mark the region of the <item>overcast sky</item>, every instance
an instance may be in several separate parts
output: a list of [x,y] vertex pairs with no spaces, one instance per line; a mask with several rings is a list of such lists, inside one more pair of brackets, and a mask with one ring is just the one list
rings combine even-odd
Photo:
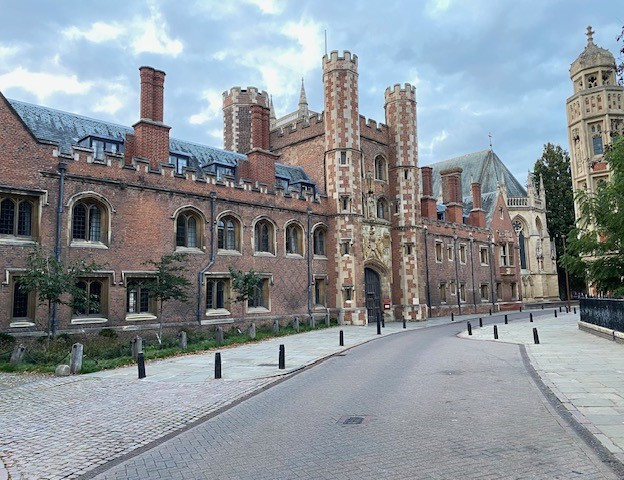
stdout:
[[0,90],[6,97],[128,125],[138,120],[139,65],[149,65],[165,71],[165,122],[172,126],[171,136],[222,148],[222,92],[233,86],[255,86],[272,94],[278,117],[296,109],[302,76],[305,83],[310,110],[323,111],[321,59],[325,51],[325,30],[328,50],[348,50],[359,56],[360,115],[384,122],[384,89],[396,83],[411,83],[417,87],[419,152],[421,165],[488,148],[490,131],[495,151],[523,184],[547,141],[568,149],[564,101],[572,92],[568,67],[586,46],[585,27],[593,25],[595,43],[618,56],[617,36],[624,22],[623,0],[411,0],[197,0],[103,0],[0,0]]

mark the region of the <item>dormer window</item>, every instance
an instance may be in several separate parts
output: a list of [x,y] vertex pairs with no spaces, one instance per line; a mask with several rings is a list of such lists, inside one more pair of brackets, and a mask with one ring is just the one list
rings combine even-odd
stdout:
[[235,177],[235,168],[231,166],[216,163],[212,163],[206,166],[206,170],[211,173],[212,173],[216,176],[217,180],[222,180],[224,176],[228,176]]
[[174,166],[176,174],[182,174],[185,168],[188,168],[189,162],[189,157],[187,156],[176,153],[170,153],[169,158],[169,164]]
[[80,146],[92,148],[94,152],[94,160],[101,161],[105,161],[105,153],[113,153],[111,154],[123,153],[123,141],[119,140],[92,136],[87,136],[79,142]]
[[284,190],[285,192],[288,191],[289,186],[289,182],[288,179],[284,178],[276,178],[276,186]]

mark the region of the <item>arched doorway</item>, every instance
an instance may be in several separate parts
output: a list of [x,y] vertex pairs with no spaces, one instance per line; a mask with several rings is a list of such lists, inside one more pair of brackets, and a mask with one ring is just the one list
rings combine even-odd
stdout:
[[381,283],[379,274],[371,268],[365,268],[365,285],[366,303],[368,323],[373,323],[377,321],[378,315],[381,321],[382,310],[381,305]]

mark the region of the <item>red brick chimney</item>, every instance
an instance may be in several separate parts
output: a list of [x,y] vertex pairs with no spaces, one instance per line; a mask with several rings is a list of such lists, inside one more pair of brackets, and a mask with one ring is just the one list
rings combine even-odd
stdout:
[[433,169],[424,165],[421,169],[422,186],[421,207],[421,215],[426,218],[437,219],[437,203],[436,199],[433,195],[433,184],[432,175]]
[[471,190],[473,205],[468,221],[469,224],[474,226],[479,227],[485,228],[486,225],[485,212],[482,207],[481,185],[480,183],[472,182],[471,185]]
[[461,179],[462,167],[451,167],[440,172],[442,183],[442,187],[443,201],[447,208],[446,213],[446,221],[456,223],[463,223],[463,207],[462,202]]
[[269,135],[270,131],[270,109],[264,105],[256,104],[250,105],[251,123],[251,150],[247,153],[248,163],[242,170],[251,180],[265,184],[271,189],[275,184],[275,164],[276,160],[279,156],[269,151],[270,145]]
[[170,127],[163,123],[164,87],[165,72],[146,66],[139,68],[141,82],[140,105],[140,119],[134,126],[134,139],[129,139],[132,155],[149,160],[151,168],[158,169],[161,163],[169,163],[169,133]]

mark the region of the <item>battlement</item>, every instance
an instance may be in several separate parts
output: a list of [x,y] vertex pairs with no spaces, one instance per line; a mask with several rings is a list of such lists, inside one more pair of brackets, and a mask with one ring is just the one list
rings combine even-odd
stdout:
[[269,94],[265,91],[260,91],[257,87],[249,86],[245,89],[238,86],[234,86],[228,92],[227,90],[222,93],[224,107],[230,105],[237,103],[246,104],[258,104],[266,108],[269,108]]
[[340,56],[338,51],[335,50],[330,52],[329,56],[324,54],[323,59],[323,70],[330,70],[338,68],[349,68],[357,72],[358,60],[358,56],[346,50],[343,52],[343,56]]
[[[103,159],[95,159],[92,150],[81,147],[73,148],[71,155],[63,154],[54,146],[52,153],[54,157],[62,158],[68,161],[68,174],[87,177],[100,178],[102,174],[101,168],[111,169],[105,174],[107,182],[118,184],[124,188],[128,188],[134,185],[142,189],[166,190],[191,195],[207,195],[215,189],[229,189],[228,193],[223,193],[224,197],[240,199],[240,192],[248,192],[253,197],[260,195],[272,198],[282,206],[288,208],[300,208],[301,202],[321,204],[321,195],[309,192],[285,191],[280,187],[244,178],[237,178],[225,174],[219,177],[214,173],[201,171],[191,168],[185,168],[181,174],[176,172],[174,164],[162,163],[155,168],[148,159],[133,156],[128,163],[123,154],[105,152]],[[270,199],[248,198],[247,201],[262,204],[270,204]]]
[[416,88],[409,83],[406,83],[404,88],[399,84],[395,84],[392,88],[390,87],[386,88],[384,96],[385,100],[385,103],[390,103],[390,102],[403,100],[416,101]]
[[282,136],[286,136],[290,134],[298,131],[305,128],[309,128],[319,124],[323,124],[323,114],[319,113],[318,114],[312,115],[308,118],[300,118],[293,122],[274,129],[270,132],[273,134],[277,133],[277,135]]
[[379,123],[372,119],[368,119],[362,115],[359,116],[360,132],[361,136],[371,139],[383,144],[386,144],[388,141],[389,130],[387,125],[383,123]]

